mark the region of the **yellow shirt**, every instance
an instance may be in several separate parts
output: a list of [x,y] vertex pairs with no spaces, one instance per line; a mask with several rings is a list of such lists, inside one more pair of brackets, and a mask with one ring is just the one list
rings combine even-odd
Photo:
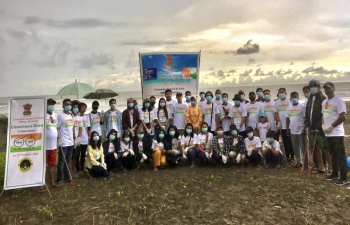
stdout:
[[[102,143],[100,147],[98,150],[93,149],[91,145],[88,145],[87,149],[87,153],[85,163],[85,167],[86,167],[91,170],[92,166],[98,166],[102,163],[104,162],[104,157]],[[101,163],[96,160],[100,159]]]

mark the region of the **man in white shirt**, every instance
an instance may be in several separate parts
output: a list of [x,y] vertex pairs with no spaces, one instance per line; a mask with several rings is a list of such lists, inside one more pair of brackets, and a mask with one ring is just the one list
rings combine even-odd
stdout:
[[285,162],[285,158],[280,148],[280,145],[278,141],[274,140],[274,132],[270,130],[270,131],[267,132],[266,136],[266,140],[263,144],[262,149],[262,153],[265,157],[267,166],[279,168]]
[[263,111],[262,106],[260,103],[256,102],[256,95],[254,92],[250,92],[249,95],[250,102],[246,103],[245,106],[247,110],[247,117],[246,124],[247,128],[249,126],[253,128],[254,130],[254,135],[257,136],[258,134],[257,124],[259,123],[259,116],[262,112]]
[[203,105],[206,101],[205,96],[205,92],[201,90],[199,94],[200,99],[197,103],[197,106],[201,108],[202,108]]
[[192,106],[191,105],[191,92],[190,91],[186,91],[185,94],[185,103],[187,106],[188,107]]
[[228,95],[227,93],[223,93],[222,96],[222,104],[219,106],[218,106],[220,113],[219,115],[224,132],[225,135],[229,135],[230,131],[231,119],[229,116],[229,113],[231,109],[232,105],[233,104],[228,103]]
[[89,114],[89,120],[91,124],[90,131],[91,132],[95,131],[99,134],[101,141],[102,139],[102,134],[101,125],[103,125],[104,121],[104,115],[103,111],[99,112],[98,113],[99,103],[98,101],[94,101],[92,104],[92,110]]
[[74,127],[75,129],[73,130],[74,144],[72,162],[71,160],[72,168],[72,176],[73,178],[76,177],[76,173],[80,171],[79,166],[79,157],[80,151],[79,149],[81,136],[82,134],[82,129],[83,125],[82,118],[80,115],[79,110],[80,102],[77,100],[73,100],[72,103],[72,111],[74,122]]
[[236,126],[237,130],[238,130],[240,135],[245,139],[247,136],[245,130],[246,130],[245,127],[247,115],[247,112],[244,103],[241,103],[241,95],[239,94],[235,94],[234,98],[232,100],[234,101],[234,105],[231,108],[230,113],[229,111],[229,116],[231,119],[231,124],[237,125]]
[[219,108],[223,102],[222,99],[222,95],[221,95],[222,93],[220,89],[217,89],[215,92],[215,99],[213,99],[213,101]]
[[265,101],[264,97],[264,93],[262,88],[260,87],[259,86],[256,90],[256,94],[258,98],[257,97],[256,102],[263,103]]
[[[344,122],[346,119],[346,105],[344,101],[339,97],[335,95],[335,88],[333,82],[326,82],[323,87],[328,98],[329,99],[324,100],[322,104],[323,121],[322,128],[324,132],[327,139],[328,146],[332,155],[332,162],[333,170],[332,174],[327,177],[326,180],[335,180],[339,179],[336,184],[339,186],[343,186],[349,184],[349,182],[347,179],[347,171],[348,171],[345,152],[344,141],[344,137],[345,133],[344,128]],[[340,180],[338,177],[340,171]]]
[[79,106],[79,111],[82,123],[82,131],[80,141],[80,146],[77,147],[77,155],[76,160],[77,172],[83,171],[84,169],[85,159],[86,155],[87,147],[89,143],[90,133],[90,129],[91,125],[90,118],[88,114],[85,114],[87,107],[86,103],[81,103]]
[[251,127],[247,127],[246,132],[248,137],[246,139],[245,137],[245,142],[247,153],[247,157],[249,161],[253,166],[257,166],[260,162],[262,160],[261,147],[262,147],[260,138],[255,136],[254,135],[254,129]]
[[173,114],[173,106],[177,101],[172,99],[172,90],[168,89],[165,92],[166,103],[166,107],[167,107],[169,113],[168,118],[169,116],[169,121],[168,125],[172,125],[173,123],[172,112]]
[[267,120],[270,124],[271,125],[270,130],[274,131],[275,136],[275,140],[279,141],[278,140],[278,135],[276,138],[276,128],[275,115],[274,111],[275,103],[273,100],[271,100],[270,90],[269,89],[265,89],[263,92],[264,96],[264,101],[262,104],[263,112],[265,113]]
[[182,135],[184,134],[184,130],[186,125],[186,121],[185,120],[187,108],[187,104],[186,104],[182,102],[182,98],[183,96],[181,92],[178,92],[176,95],[178,102],[174,104],[173,109],[173,126],[174,124],[177,128],[180,135]]

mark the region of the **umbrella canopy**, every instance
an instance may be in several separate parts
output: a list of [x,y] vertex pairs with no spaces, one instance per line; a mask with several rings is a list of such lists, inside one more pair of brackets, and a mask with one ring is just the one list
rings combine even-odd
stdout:
[[73,83],[63,87],[57,94],[57,96],[63,96],[76,95],[78,99],[79,94],[81,96],[91,92],[93,92],[96,90],[91,85],[84,83],[78,83],[75,79],[75,83]]
[[114,97],[119,95],[118,94],[112,90],[108,89],[96,89],[96,91],[86,94],[83,98],[88,99],[101,99]]

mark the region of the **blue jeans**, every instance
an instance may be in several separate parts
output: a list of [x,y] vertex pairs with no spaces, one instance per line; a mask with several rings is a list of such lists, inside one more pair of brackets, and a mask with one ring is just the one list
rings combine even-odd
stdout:
[[73,146],[68,146],[66,147],[60,147],[59,150],[58,158],[57,173],[57,181],[62,181],[62,173],[63,171],[64,180],[70,180],[70,164],[72,157],[73,150]]
[[197,155],[197,150],[193,148],[189,149],[188,149],[187,153],[187,157],[188,161],[192,162],[190,163],[195,163],[195,162]]

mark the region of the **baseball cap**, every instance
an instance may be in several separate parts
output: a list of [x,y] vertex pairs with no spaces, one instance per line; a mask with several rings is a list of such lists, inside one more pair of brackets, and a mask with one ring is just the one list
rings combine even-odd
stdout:
[[329,87],[333,87],[331,88],[335,89],[334,84],[331,82],[326,82],[323,86],[323,88]]
[[239,90],[238,94],[244,94],[246,93],[242,90]]
[[266,117],[266,113],[265,112],[261,112],[263,113],[260,113],[259,117],[264,117],[265,118]]
[[231,100],[236,101],[241,101],[241,96],[239,94],[235,94],[233,99]]
[[216,128],[216,130],[221,129],[219,128],[223,129],[222,125],[218,125]]
[[56,104],[56,101],[54,99],[50,98],[48,99],[47,100],[47,104]]
[[249,125],[246,129],[246,133],[249,133],[254,131],[254,129],[250,126]]

